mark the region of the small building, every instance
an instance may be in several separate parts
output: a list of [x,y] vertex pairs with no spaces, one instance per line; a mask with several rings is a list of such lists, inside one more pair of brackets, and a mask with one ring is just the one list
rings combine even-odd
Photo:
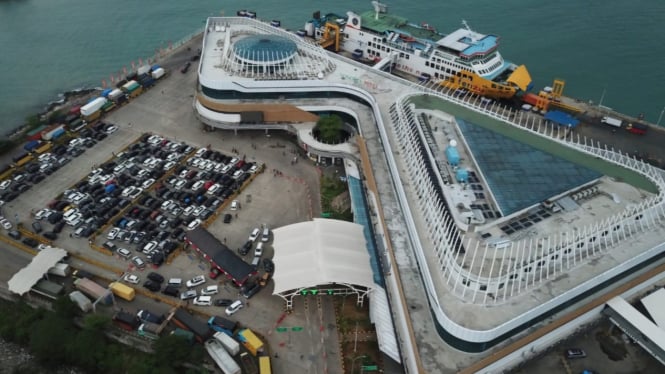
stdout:
[[200,227],[187,232],[186,239],[187,243],[205,258],[209,263],[237,285],[241,286],[248,280],[250,276],[256,273],[256,269],[242,259],[216,238],[204,228]]

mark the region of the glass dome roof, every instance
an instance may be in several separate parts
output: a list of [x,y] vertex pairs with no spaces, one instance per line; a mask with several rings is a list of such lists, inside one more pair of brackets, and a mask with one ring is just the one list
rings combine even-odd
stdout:
[[259,63],[274,63],[286,61],[290,59],[294,56],[298,49],[296,43],[286,38],[275,35],[255,35],[244,38],[234,44],[234,52],[237,57],[248,62]]

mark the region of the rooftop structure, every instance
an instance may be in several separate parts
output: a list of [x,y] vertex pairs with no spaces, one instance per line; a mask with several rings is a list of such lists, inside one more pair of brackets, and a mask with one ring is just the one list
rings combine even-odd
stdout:
[[49,269],[56,265],[60,261],[67,256],[67,252],[64,249],[48,247],[39,252],[26,267],[17,272],[8,282],[9,290],[12,292],[22,296],[26,293],[47,273]]
[[[384,255],[382,264],[405,365],[415,369],[417,360],[414,334],[427,335],[433,331],[449,345],[464,352],[483,352],[501,343],[629,275],[659,257],[662,251],[665,182],[656,169],[631,157],[597,146],[583,139],[564,136],[566,129],[496,104],[488,105],[473,95],[460,96],[423,87],[325,51],[284,31],[250,19],[210,18],[203,42],[203,54],[199,72],[200,92],[195,104],[197,115],[206,125],[228,129],[275,128],[293,132],[307,151],[358,160],[375,231],[373,239]],[[544,179],[539,183],[553,188],[533,195],[530,187],[515,191],[527,199],[510,207],[491,170],[502,165],[504,172],[520,169],[521,157],[527,157],[522,147],[505,153],[517,157],[489,160],[497,164],[487,167],[470,128],[483,127],[538,150],[535,164],[545,162],[542,170],[569,164],[582,178],[558,186]],[[237,114],[245,109],[254,111],[273,110],[276,102],[293,112],[318,110],[352,112],[359,121],[353,147],[332,149],[305,135],[312,125],[297,118],[263,125],[241,123]],[[219,55],[217,40],[238,41],[250,34],[274,34],[296,42],[297,56],[276,69],[250,72],[231,59]],[[429,309],[418,318],[408,316],[418,314],[405,306],[407,297],[410,304],[426,305]],[[408,329],[403,317],[420,326],[417,332]],[[435,330],[421,325],[431,316]],[[426,300],[416,298],[424,288]],[[223,24],[225,32],[209,25]],[[454,139],[455,151],[446,151]],[[409,293],[398,292],[401,283]]]

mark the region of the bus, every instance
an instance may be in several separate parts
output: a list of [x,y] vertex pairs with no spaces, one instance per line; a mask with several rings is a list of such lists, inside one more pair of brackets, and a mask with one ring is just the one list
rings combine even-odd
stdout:
[[259,359],[259,369],[260,374],[270,374],[271,370],[270,357],[266,356],[260,356]]

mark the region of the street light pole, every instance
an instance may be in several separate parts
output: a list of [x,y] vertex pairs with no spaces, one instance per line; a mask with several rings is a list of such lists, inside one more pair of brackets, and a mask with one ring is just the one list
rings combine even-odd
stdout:
[[367,355],[362,355],[357,357],[352,360],[352,367],[351,374],[354,374],[355,364],[356,360],[361,359],[363,359],[367,357]]
[[657,123],[657,125],[660,125],[661,119],[662,121],[663,116],[665,113],[665,106],[664,106],[660,113]]

